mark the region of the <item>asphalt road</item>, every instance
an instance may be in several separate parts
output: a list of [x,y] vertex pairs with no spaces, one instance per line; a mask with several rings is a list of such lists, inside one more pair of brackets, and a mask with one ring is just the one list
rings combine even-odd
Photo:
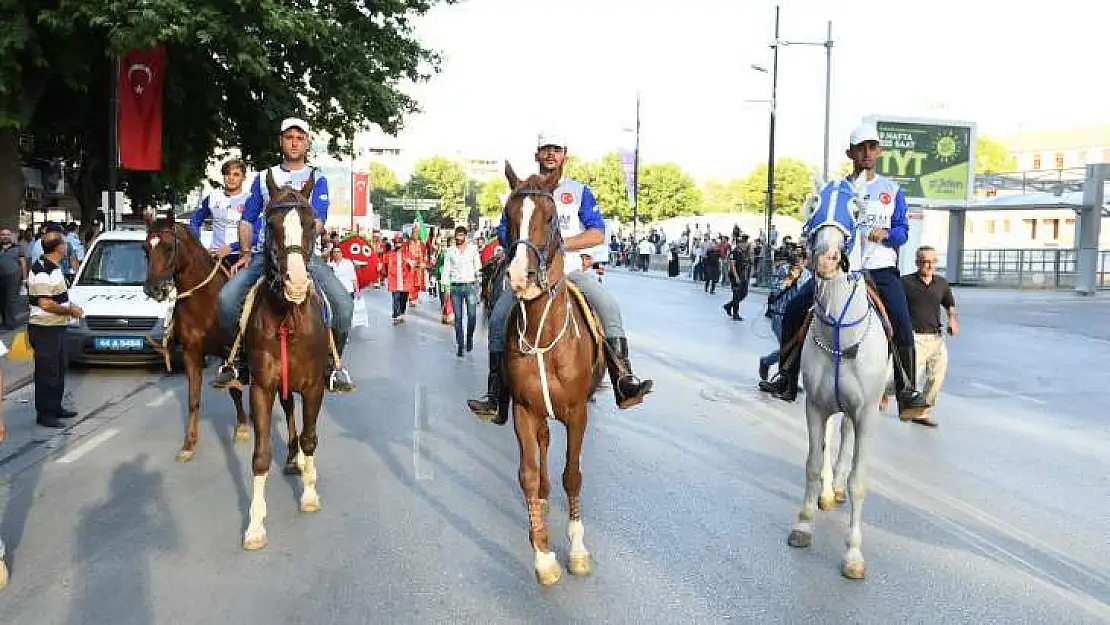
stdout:
[[[696,286],[614,272],[607,282],[623,306],[637,370],[656,380],[656,391],[641,408],[618,412],[607,394],[594,403],[583,462],[585,539],[594,559],[594,574],[541,590],[534,582],[512,430],[475,421],[462,402],[484,385],[485,350],[455,359],[451,333],[426,303],[401,327],[389,325],[387,295],[373,294],[371,328],[357,330],[348,358],[360,390],[327,398],[318,456],[323,511],[309,515],[298,512],[299,482],[281,475],[283,431],[268,487],[268,549],[246,553],[240,548],[250,497],[250,444],[233,444],[231,403],[219,393],[207,392],[198,456],[188,465],[174,462],[183,431],[184,379],[148,370],[95,370],[73,373],[74,402],[86,417],[66,435],[43,434],[8,450],[0,464],[0,533],[7,542],[12,581],[0,597],[0,623],[162,623],[655,622],[1010,622],[1055,623],[1110,622],[1110,499],[1107,348],[1110,301],[1065,295],[959,291],[964,335],[950,344],[951,367],[933,431],[886,417],[878,428],[863,532],[868,579],[854,583],[838,575],[846,534],[846,509],[819,515],[812,549],[792,550],[785,542],[802,497],[805,436],[802,406],[767,399],[755,390],[756,356],[770,348],[770,330],[760,322],[730,323],[719,309],[726,295],[707,296]],[[553,543],[566,571],[565,500],[555,478],[551,514]],[[6,398],[9,423],[27,410],[28,387]],[[551,474],[562,472],[563,431],[554,427]],[[741,314],[756,319],[759,296],[753,294]]]

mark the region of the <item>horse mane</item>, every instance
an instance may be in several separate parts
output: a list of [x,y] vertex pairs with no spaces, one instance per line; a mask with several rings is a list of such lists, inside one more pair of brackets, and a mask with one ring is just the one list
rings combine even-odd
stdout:
[[149,224],[147,231],[150,233],[167,230],[172,232],[187,243],[191,243],[203,249],[203,245],[193,232],[192,229],[185,224],[168,218],[157,218]]

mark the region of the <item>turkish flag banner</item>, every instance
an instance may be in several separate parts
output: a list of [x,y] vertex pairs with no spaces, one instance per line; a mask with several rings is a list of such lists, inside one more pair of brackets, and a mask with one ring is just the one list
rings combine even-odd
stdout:
[[118,69],[118,94],[119,100],[118,137],[120,164],[121,169],[140,171],[157,171],[161,169],[164,69],[166,61],[165,46],[147,50],[133,49],[122,56]]
[[369,185],[369,180],[368,173],[354,173],[353,176],[353,208],[352,216],[363,217],[367,215],[367,209]]

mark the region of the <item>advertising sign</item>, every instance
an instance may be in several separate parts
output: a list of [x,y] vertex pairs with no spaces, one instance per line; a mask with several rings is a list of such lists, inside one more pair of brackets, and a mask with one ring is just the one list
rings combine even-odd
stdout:
[[876,166],[876,172],[892,179],[900,184],[909,202],[948,201],[964,201],[972,199],[974,180],[974,168],[976,128],[973,122],[870,116],[865,121],[875,124],[883,149],[883,154]]

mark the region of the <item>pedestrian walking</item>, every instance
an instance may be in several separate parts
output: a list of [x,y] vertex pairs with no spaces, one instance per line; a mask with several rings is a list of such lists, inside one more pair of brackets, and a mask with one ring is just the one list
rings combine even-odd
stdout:
[[[477,247],[468,241],[468,229],[460,225],[454,229],[454,246],[449,247],[444,256],[442,271],[442,278],[445,284],[445,288],[450,294],[454,315],[454,324],[456,344],[456,356],[462,358],[464,350],[469,353],[473,348],[473,336],[476,328],[477,316],[477,288],[480,271],[482,266]],[[466,316],[466,330],[464,343],[463,322]]]
[[932,246],[920,246],[916,253],[917,271],[902,277],[913,328],[916,357],[915,375],[917,384],[922,388],[929,407],[921,417],[913,419],[914,423],[930,427],[938,426],[932,414],[946,374],[948,358],[942,323],[940,317],[940,309],[945,308],[948,316],[947,333],[954,338],[958,335],[959,327],[955,301],[949,284],[945,278],[935,275],[936,251]]

